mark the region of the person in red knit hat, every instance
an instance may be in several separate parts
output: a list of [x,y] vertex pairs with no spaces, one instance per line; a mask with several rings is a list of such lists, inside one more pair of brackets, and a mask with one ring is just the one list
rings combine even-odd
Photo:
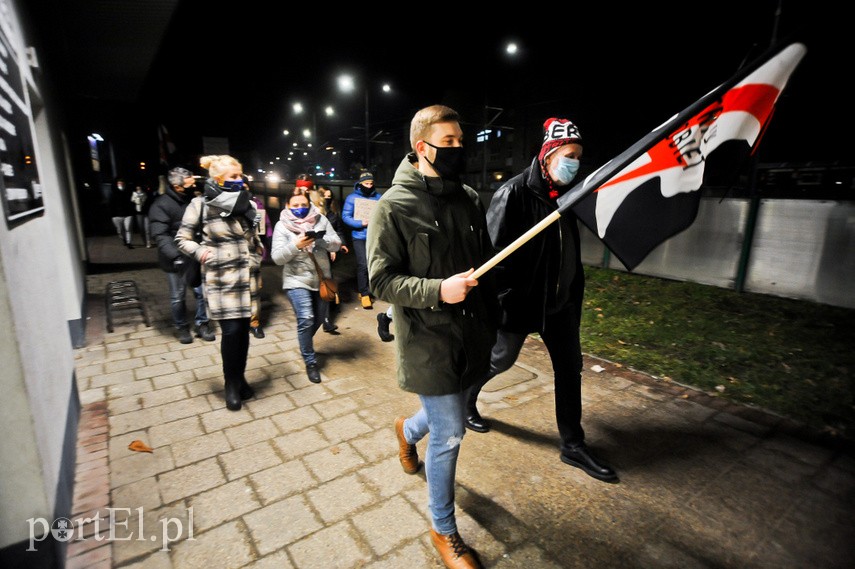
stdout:
[[[619,479],[612,468],[595,457],[585,444],[585,434],[581,424],[582,407],[581,386],[582,355],[580,341],[580,322],[584,289],[584,281],[577,218],[568,212],[498,264],[496,275],[502,314],[497,340],[492,349],[489,374],[470,390],[464,426],[476,432],[489,432],[489,423],[479,415],[476,404],[481,389],[492,377],[509,369],[515,362],[528,335],[538,332],[550,355],[554,372],[556,419],[561,440],[561,460],[600,480],[614,483]],[[572,121],[560,118],[548,118],[544,124],[544,135],[541,149],[528,168],[505,183],[493,196],[487,214],[488,230],[494,246],[501,250],[556,210],[558,197],[569,189],[578,172],[583,149],[580,131]]]

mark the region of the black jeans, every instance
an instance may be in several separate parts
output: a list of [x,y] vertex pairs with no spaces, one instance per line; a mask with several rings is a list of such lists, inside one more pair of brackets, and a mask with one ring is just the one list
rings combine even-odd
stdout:
[[219,320],[221,332],[221,353],[223,365],[223,371],[226,382],[241,380],[244,376],[247,361],[249,344],[249,332],[250,318],[240,318]]
[[[575,309],[569,309],[547,317],[541,336],[550,356],[553,368],[555,391],[555,409],[558,429],[562,440],[562,447],[572,447],[584,442],[585,435],[581,423],[581,380],[582,358],[579,329],[580,325]],[[508,370],[516,361],[527,335],[499,330],[496,342],[491,351],[490,373],[483,381],[472,388],[469,401],[473,406],[482,387],[496,375]]]
[[366,247],[366,240],[354,239],[352,244],[356,259],[356,266],[357,288],[359,293],[364,296],[370,295]]

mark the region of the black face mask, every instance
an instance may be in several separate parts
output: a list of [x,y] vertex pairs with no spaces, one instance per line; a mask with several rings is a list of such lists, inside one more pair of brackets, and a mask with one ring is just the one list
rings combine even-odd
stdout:
[[439,175],[443,179],[457,181],[464,170],[466,165],[464,147],[438,147],[424,141],[429,146],[433,147],[436,151],[434,162],[432,162],[425,157],[427,161]]
[[325,198],[324,200],[324,204],[327,209],[328,209],[331,207],[332,203],[332,198]]

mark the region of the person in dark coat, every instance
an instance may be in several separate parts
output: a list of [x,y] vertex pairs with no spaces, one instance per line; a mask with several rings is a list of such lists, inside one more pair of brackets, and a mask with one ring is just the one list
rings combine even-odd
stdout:
[[[186,314],[186,291],[185,272],[191,259],[179,251],[175,243],[175,236],[180,226],[185,211],[192,197],[195,180],[191,172],[183,168],[174,168],[168,172],[169,186],[165,189],[165,193],[156,198],[149,209],[148,216],[152,237],[158,249],[158,264],[165,271],[168,280],[173,322],[180,342],[184,344],[192,343],[193,337],[189,330]],[[192,287],[196,303],[196,309],[194,321],[196,336],[208,341],[216,340],[207,315],[207,308],[202,286]]]
[[438,104],[418,111],[411,122],[410,142],[417,159],[416,163],[405,157],[395,173],[390,189],[379,199],[371,215],[367,246],[370,289],[377,297],[393,305],[396,327],[398,382],[401,389],[417,394],[422,406],[412,417],[398,417],[394,424],[401,464],[405,473],[414,474],[420,469],[416,443],[429,434],[425,462],[431,521],[431,541],[448,568],[481,568],[480,562],[458,533],[454,500],[455,472],[463,434],[467,391],[489,371],[491,345],[495,342],[498,307],[491,274],[477,280],[470,275],[489,258],[492,248],[486,226],[484,210],[477,193],[459,180],[465,166],[462,143],[463,135],[456,111]]
[[[539,333],[550,355],[554,371],[556,417],[561,441],[561,460],[600,480],[612,482],[617,481],[617,475],[612,468],[595,457],[587,447],[582,425],[580,321],[584,288],[584,272],[582,267],[578,225],[575,216],[566,215],[536,235],[494,267],[502,313],[496,344],[492,348],[490,370],[485,379],[470,391],[467,408],[466,427],[477,432],[487,432],[490,424],[478,414],[476,403],[481,389],[492,377],[509,369],[515,362],[527,336],[532,333]],[[504,248],[557,209],[557,199],[570,185],[578,170],[583,148],[579,129],[570,120],[551,118],[544,123],[545,134],[540,153],[523,172],[507,181],[493,196],[487,214],[489,234],[496,249]]]

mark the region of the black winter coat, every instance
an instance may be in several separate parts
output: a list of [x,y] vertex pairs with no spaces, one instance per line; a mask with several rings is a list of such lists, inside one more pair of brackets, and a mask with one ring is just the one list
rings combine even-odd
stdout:
[[[575,310],[578,323],[584,291],[584,271],[582,266],[577,219],[570,211],[554,222],[500,262],[494,269],[502,312],[501,329],[511,332],[528,334],[543,331],[547,314],[554,314],[568,308]],[[557,209],[557,203],[548,197],[548,190],[536,157],[530,166],[520,174],[510,179],[494,194],[487,212],[487,221],[490,237],[497,250],[502,249]]]
[[177,272],[174,263],[175,259],[186,256],[176,247],[175,236],[181,224],[184,213],[193,195],[189,194],[179,194],[171,187],[167,187],[165,193],[156,197],[148,213],[152,238],[158,248],[158,264],[165,272]]

